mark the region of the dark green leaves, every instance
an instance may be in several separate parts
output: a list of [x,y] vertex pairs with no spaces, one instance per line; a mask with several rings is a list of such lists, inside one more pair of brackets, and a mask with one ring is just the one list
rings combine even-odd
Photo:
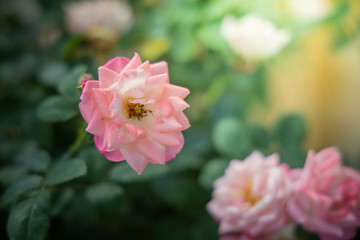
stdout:
[[227,167],[229,163],[229,161],[224,159],[214,159],[210,161],[205,165],[200,173],[199,179],[199,184],[203,187],[208,190],[212,190],[213,186],[213,182],[218,178],[224,175],[224,172]]
[[52,96],[44,100],[40,105],[37,110],[37,114],[38,118],[44,122],[50,123],[67,121],[76,115],[77,111],[77,104],[80,98],[80,93],[77,88],[81,77],[86,71],[86,67],[82,65],[79,65],[72,70],[68,75],[60,76],[56,79],[56,83],[58,83],[58,90],[61,95],[56,96]]
[[49,191],[46,188],[41,190],[34,191],[21,197],[17,202],[11,211],[10,214],[7,225],[7,229],[8,235],[11,240],[41,240],[46,238],[47,232],[50,224],[49,221],[50,197]]
[[52,123],[57,122],[61,122],[66,121],[70,119],[75,116],[77,112],[77,108],[75,106],[74,102],[68,98],[60,96],[53,96],[48,98],[43,102],[41,103],[37,110],[37,114],[38,118],[44,122]]
[[26,157],[23,162],[24,166],[28,169],[35,172],[39,172],[40,173],[45,171],[48,169],[50,162],[50,156],[47,152],[43,150],[39,150],[39,151],[33,153]]
[[99,183],[88,188],[85,193],[90,202],[96,204],[100,203],[105,202],[112,199],[117,198],[121,196],[123,192],[123,189],[118,185],[114,183]]
[[30,175],[22,178],[9,187],[4,194],[1,200],[1,205],[9,205],[22,193],[28,190],[33,189],[40,186],[41,182],[42,182],[43,178],[37,175]]
[[83,160],[81,159],[64,159],[57,163],[53,168],[48,175],[46,180],[46,184],[52,185],[62,183],[68,181],[86,174],[86,166]]
[[110,174],[110,178],[115,181],[120,182],[138,182],[150,180],[155,178],[166,174],[169,170],[168,165],[149,164],[141,175],[138,175],[129,165],[124,163],[120,163],[111,170]]
[[275,138],[277,138],[283,145],[297,144],[301,143],[304,139],[305,135],[305,122],[303,118],[297,115],[285,115],[278,120],[275,130]]
[[81,77],[85,72],[87,68],[83,65],[78,65],[80,66],[75,67],[71,72],[60,81],[58,88],[60,93],[64,96],[70,97],[71,98],[76,101],[77,100],[79,100],[80,96],[80,91],[76,88],[80,85],[79,82]]

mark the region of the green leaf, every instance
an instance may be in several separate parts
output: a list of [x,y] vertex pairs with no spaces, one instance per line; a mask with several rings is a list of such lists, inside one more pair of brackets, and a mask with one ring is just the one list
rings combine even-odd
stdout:
[[75,116],[77,112],[77,108],[73,101],[70,99],[65,97],[57,96],[53,96],[46,99],[40,105],[37,110],[37,115],[38,117],[41,121],[50,123],[67,121],[68,120]]
[[304,165],[306,158],[306,153],[302,148],[301,146],[297,145],[285,145],[280,151],[280,156],[281,162],[283,162],[287,164],[292,168],[302,168]]
[[52,185],[61,183],[72,180],[72,179],[85,175],[87,171],[85,163],[82,159],[66,159],[59,161],[53,168],[50,172],[46,180],[46,184]]
[[77,88],[79,84],[79,81],[81,77],[85,72],[87,69],[85,65],[81,65],[77,66],[67,75],[59,82],[59,87],[58,85],[59,92],[63,95],[71,98],[75,100],[79,100],[80,98],[80,92]]
[[87,148],[81,149],[81,150],[78,156],[85,161],[87,168],[87,175],[86,177],[88,181],[95,182],[101,181],[106,177],[103,172],[107,172],[110,166],[113,166],[113,162],[106,160],[106,158],[102,155],[99,152],[95,147],[96,146],[92,146]]
[[169,164],[174,170],[179,171],[192,170],[196,170],[200,169],[202,165],[203,165],[205,160],[196,154],[195,155],[192,151],[188,151],[188,149],[183,149],[176,157],[176,158],[169,162]]
[[1,200],[1,205],[6,206],[10,205],[18,196],[28,190],[33,189],[40,186],[43,179],[41,176],[35,175],[30,175],[22,178],[18,181],[11,185],[6,191],[3,196]]
[[275,129],[275,137],[278,141],[284,145],[286,145],[301,144],[305,137],[305,132],[306,128],[304,119],[300,116],[298,115],[293,114],[289,115],[286,115],[280,118],[277,123]]
[[124,163],[121,163],[117,165],[110,171],[110,179],[119,182],[134,182],[147,181],[164,175],[169,171],[169,167],[166,165],[153,164],[149,164],[141,175],[138,175],[128,164]]
[[0,171],[0,183],[4,186],[8,186],[15,182],[20,178],[22,177],[27,173],[27,169],[23,167],[15,166],[17,167],[14,166],[10,167],[3,167]]
[[244,123],[238,119],[234,117],[226,117],[217,122],[214,128],[212,140],[217,151],[227,156],[238,158],[242,158],[248,153],[250,146],[250,139],[246,127]]
[[108,201],[109,200],[117,198],[121,196],[123,192],[123,189],[118,185],[114,183],[101,183],[88,187],[85,193],[85,194],[91,203],[96,204]]
[[75,194],[73,189],[71,188],[67,188],[63,190],[62,190],[57,194],[54,196],[52,196],[52,199],[54,199],[54,201],[51,212],[51,216],[55,216],[59,215],[62,211],[73,199]]
[[267,149],[270,143],[270,137],[268,133],[265,128],[258,124],[254,124],[256,123],[252,124],[250,130],[251,138],[254,148],[259,149]]
[[44,172],[48,169],[50,162],[50,156],[47,151],[41,150],[31,154],[25,158],[23,163],[26,168],[32,171],[37,172]]
[[50,62],[45,64],[40,70],[39,74],[38,75],[40,82],[50,87],[56,87],[60,79],[64,77],[67,74],[68,70],[67,66],[62,62],[60,61],[53,61],[55,62]]
[[209,197],[205,195],[203,190],[197,183],[196,179],[189,177],[182,176],[184,177],[177,176],[172,174],[159,179],[155,180],[153,186],[156,193],[159,198],[160,198],[166,203],[176,208],[181,211],[187,210],[191,212],[195,211],[199,211],[198,206],[203,206],[204,202],[204,196]]
[[229,165],[229,161],[224,159],[213,159],[206,164],[201,171],[198,180],[200,185],[206,189],[211,191],[213,187],[213,182],[218,178],[224,175],[224,172],[228,165]]
[[11,210],[7,224],[7,229],[8,235],[11,240],[19,240],[23,239],[30,240],[40,240],[45,239],[47,234],[50,223],[49,221],[50,199],[50,195],[48,189],[44,189],[32,192],[23,196],[22,197]]

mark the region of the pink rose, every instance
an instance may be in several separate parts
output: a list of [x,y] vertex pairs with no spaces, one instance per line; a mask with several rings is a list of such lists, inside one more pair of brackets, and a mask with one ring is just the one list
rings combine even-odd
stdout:
[[356,228],[360,226],[360,173],[348,167],[343,166],[341,156],[337,149],[332,147],[323,150],[316,154],[312,151],[309,151],[304,168],[301,170],[294,170],[294,192],[287,206],[289,214],[306,230],[318,233],[322,240],[347,240],[353,238],[356,232]]
[[147,61],[143,63],[136,53],[131,60],[121,57],[114,58],[99,68],[99,81],[93,80],[86,81],[79,106],[81,114],[88,124],[86,131],[93,134],[96,147],[106,158],[112,161],[119,161],[126,160],[129,164],[138,174],[142,173],[148,162],[155,164],[162,164],[174,158],[183,147],[184,139],[181,131],[190,127],[188,120],[182,111],[190,106],[183,99],[189,94],[189,90],[169,83],[167,62],[160,62],[151,64]]
[[279,158],[277,154],[266,157],[258,152],[254,152],[243,161],[237,160],[232,160],[225,172],[225,175],[214,182],[214,189],[212,199],[207,205],[207,209],[214,218],[220,222],[219,233],[224,234],[241,233],[241,238],[254,239],[262,239],[273,234],[282,228],[288,222],[288,218],[285,205],[291,193],[292,186],[290,178],[288,175],[288,167],[285,165],[279,165]]

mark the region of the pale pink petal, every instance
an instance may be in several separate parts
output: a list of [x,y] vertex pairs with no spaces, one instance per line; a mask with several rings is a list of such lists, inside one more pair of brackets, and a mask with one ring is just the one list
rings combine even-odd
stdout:
[[155,63],[151,64],[150,65],[150,70],[153,76],[156,75],[163,74],[167,74],[168,76],[168,66],[167,62],[162,61],[160,62]]
[[139,55],[136,52],[133,57],[128,64],[124,67],[123,72],[125,72],[131,69],[135,69],[139,67],[142,63],[142,62]]
[[124,68],[130,61],[128,58],[120,57],[116,57],[107,62],[103,67],[107,68],[119,74],[120,73],[121,73]]
[[154,119],[150,122],[149,127],[155,130],[155,131],[164,132],[168,132],[179,131],[181,130],[183,126],[173,117],[168,117],[170,118],[163,119],[163,121],[159,122],[158,121]]
[[185,130],[189,128],[190,126],[189,120],[188,119],[183,112],[180,112],[175,115],[177,116],[175,116],[177,121],[183,126],[181,130]]
[[126,117],[128,117],[124,114],[126,114],[124,110],[125,106],[123,102],[121,95],[120,97],[117,93],[113,93],[113,98],[110,105],[109,104],[109,109],[111,113],[111,117],[113,120],[113,121],[121,124],[125,124],[126,122]]
[[146,96],[150,96],[153,98],[157,98],[161,95],[163,94],[165,86],[165,82],[169,81],[168,80],[168,75],[166,74],[162,74],[160,75],[156,75],[146,79],[145,84],[145,88]]
[[124,72],[120,77],[119,81],[118,90],[121,94],[126,94],[126,92],[134,88],[144,88],[145,86],[146,75],[144,71],[140,69],[129,69],[131,70],[124,71]]
[[105,149],[104,151],[103,144],[104,146],[103,142],[103,138],[95,135],[94,138],[94,142],[96,147],[99,151],[100,153],[104,155],[104,154],[106,151]]
[[154,164],[165,164],[165,154],[166,150],[165,147],[160,144],[157,143],[146,138],[142,139],[140,139],[136,144],[138,150],[143,154],[148,157],[150,162]]
[[97,106],[97,108],[101,113],[104,117],[110,117],[111,114],[108,107],[109,105],[107,101],[107,99],[105,95],[104,90],[97,88],[99,89],[93,89],[93,94],[95,98]]
[[183,99],[191,92],[186,88],[171,84],[166,84],[165,86],[165,90],[164,95],[167,96],[177,96]]
[[125,160],[125,159],[122,154],[120,150],[114,150],[116,151],[106,152],[101,153],[109,160],[115,162],[117,162]]
[[172,105],[175,112],[181,112],[185,110],[185,109],[190,107],[189,104],[188,104],[182,99],[178,97],[174,96],[171,96],[166,98]]
[[180,141],[177,133],[176,132],[166,133],[162,133],[148,129],[147,128],[147,132],[152,139],[161,144],[165,146],[178,146],[180,143]]
[[119,74],[112,70],[108,68],[104,67],[100,67],[98,71],[100,87],[103,88],[107,88],[111,86],[112,84],[116,83],[119,79]]
[[182,134],[180,133],[178,133],[178,137],[180,144],[176,146],[173,146],[167,147],[166,152],[166,161],[169,161],[175,158],[178,153],[179,153],[182,148],[184,144],[184,138]]
[[137,150],[134,146],[129,146],[121,149],[121,152],[125,159],[128,163],[139,175],[142,173],[149,161],[148,161],[147,157],[146,157],[138,151]]
[[145,92],[143,88],[133,88],[129,90],[125,93],[128,97],[137,99],[138,98],[142,98],[145,94]]
[[93,115],[88,124],[86,131],[100,137],[104,137],[104,133],[106,121],[99,111],[97,110],[95,110]]
[[164,101],[158,101],[159,106],[159,110],[161,114],[161,118],[162,117],[166,118],[171,116],[173,113],[173,107],[169,101],[162,100]]
[[150,78],[152,74],[151,73],[149,61],[147,61],[143,62],[139,67],[136,68],[138,69],[140,69],[143,70],[146,74],[147,79],[149,76]]
[[106,151],[111,152],[109,151],[114,151],[122,147],[122,144],[118,139],[121,134],[121,130],[122,128],[120,125],[116,124],[112,124],[108,123],[105,128],[104,140],[104,144]]
[[95,89],[99,87],[99,82],[94,80],[91,80],[87,81],[83,89],[82,94],[80,99],[82,100],[79,104],[79,108],[82,115],[86,122],[89,122],[91,118],[96,107],[96,102],[93,95],[93,89]]

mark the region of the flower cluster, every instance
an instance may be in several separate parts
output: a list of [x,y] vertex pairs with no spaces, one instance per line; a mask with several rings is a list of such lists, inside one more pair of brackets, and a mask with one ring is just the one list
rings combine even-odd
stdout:
[[88,80],[82,83],[83,89],[79,106],[82,115],[88,125],[86,130],[94,135],[95,144],[99,151],[108,159],[112,161],[119,161],[126,160],[137,173],[141,174],[148,163],[162,164],[174,158],[183,147],[184,139],[181,131],[190,127],[189,121],[182,111],[190,106],[183,100],[189,93],[188,89],[174,85],[169,82],[167,62],[160,62],[151,64],[147,61],[143,63],[136,53],[132,60],[121,57],[114,58],[99,68],[99,80]]
[[303,169],[290,169],[286,164],[279,164],[279,159],[277,155],[266,157],[256,151],[244,160],[232,160],[227,169],[224,176],[214,182],[213,198],[207,205],[208,210],[215,220],[219,221],[219,233],[223,235],[223,239],[273,239],[286,228],[292,225],[291,221],[298,223],[306,230],[317,233],[321,240],[348,240],[354,237],[356,230],[360,225],[360,173],[353,169],[342,165],[341,154],[334,147],[323,150],[316,154],[312,151],[309,152]]

